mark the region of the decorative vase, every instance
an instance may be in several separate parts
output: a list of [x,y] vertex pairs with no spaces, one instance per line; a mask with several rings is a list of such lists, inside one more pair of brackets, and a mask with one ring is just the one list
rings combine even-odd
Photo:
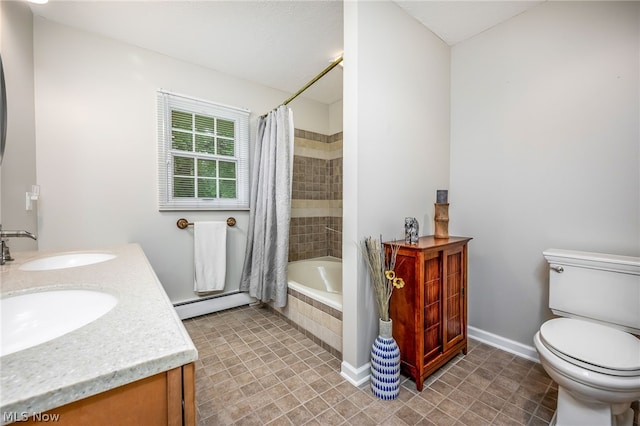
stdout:
[[435,214],[434,218],[435,222],[435,230],[434,237],[437,239],[442,239],[449,238],[448,227],[449,218],[448,213],[449,203],[435,203]]
[[386,321],[379,319],[379,334],[372,346],[371,353],[371,388],[372,392],[377,398],[385,400],[395,399],[399,396],[400,380],[400,353],[398,345],[392,336],[392,320]]

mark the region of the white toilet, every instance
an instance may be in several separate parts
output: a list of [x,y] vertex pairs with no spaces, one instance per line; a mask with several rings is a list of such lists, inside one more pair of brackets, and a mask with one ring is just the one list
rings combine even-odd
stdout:
[[552,319],[544,323],[534,337],[534,342],[541,364],[550,376],[558,385],[558,405],[550,425],[567,426],[603,426],[607,425],[632,426],[633,412],[629,405],[640,397],[640,338],[636,337],[640,334],[640,258],[554,249],[548,249],[543,254],[550,266],[549,295],[549,305],[553,313],[562,317]]

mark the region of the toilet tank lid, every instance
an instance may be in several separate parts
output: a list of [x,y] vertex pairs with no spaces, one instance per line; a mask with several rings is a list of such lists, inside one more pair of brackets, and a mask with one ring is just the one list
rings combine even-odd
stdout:
[[610,254],[580,251],[550,248],[543,251],[543,255],[549,264],[579,266],[634,274],[640,276],[640,257],[627,256]]

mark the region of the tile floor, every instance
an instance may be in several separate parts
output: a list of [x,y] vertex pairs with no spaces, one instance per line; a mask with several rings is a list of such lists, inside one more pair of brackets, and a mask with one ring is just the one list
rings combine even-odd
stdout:
[[[198,425],[404,425],[548,425],[556,405],[557,387],[538,364],[470,339],[468,354],[454,359],[427,380],[421,393],[416,391],[414,382],[403,377],[399,399],[392,401],[381,401],[372,396],[367,384],[357,389],[340,376],[340,361],[267,309],[255,307],[241,307],[188,320],[184,323],[200,353],[196,366],[196,392]],[[636,418],[634,424],[638,423],[638,410],[636,402]]]

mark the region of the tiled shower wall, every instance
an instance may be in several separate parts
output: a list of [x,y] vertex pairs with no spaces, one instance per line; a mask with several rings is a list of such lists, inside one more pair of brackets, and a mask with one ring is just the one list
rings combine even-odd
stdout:
[[332,256],[341,258],[342,236],[342,132],[330,136],[298,129],[295,129],[292,193],[292,201],[289,250],[289,260],[292,261],[324,256]]

